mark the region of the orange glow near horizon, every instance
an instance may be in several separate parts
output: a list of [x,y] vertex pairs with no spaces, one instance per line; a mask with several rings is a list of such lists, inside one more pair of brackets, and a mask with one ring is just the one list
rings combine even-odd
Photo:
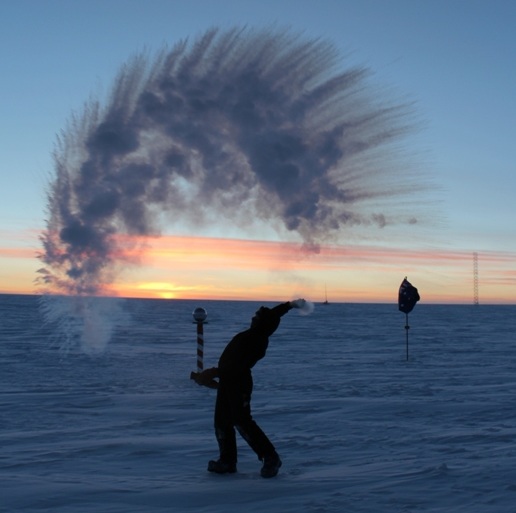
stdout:
[[[118,295],[129,297],[153,297],[190,299],[279,300],[301,294],[318,301],[324,299],[324,287],[328,292],[329,299],[335,302],[391,302],[397,300],[397,288],[406,274],[420,290],[426,302],[437,303],[471,303],[473,294],[472,253],[436,250],[414,250],[383,248],[371,246],[349,246],[327,245],[321,247],[319,252],[308,252],[298,243],[178,236],[166,236],[146,240],[147,250],[142,259],[142,265],[136,272],[138,279],[133,281],[128,277],[114,288]],[[485,303],[515,303],[514,286],[516,278],[513,269],[514,255],[510,253],[485,253],[478,256],[481,270],[480,291]]]
[[[322,245],[318,252],[308,252],[298,243],[183,236],[163,236],[158,238],[138,238],[120,237],[120,245],[131,248],[143,246],[145,250],[138,254],[132,249],[127,251],[127,258],[139,261],[137,265],[126,265],[119,274],[117,281],[106,290],[106,294],[127,297],[176,299],[281,300],[301,295],[316,301],[323,300],[326,287],[330,302],[396,302],[398,287],[405,275],[419,289],[423,301],[429,303],[471,303],[473,299],[473,266],[472,251],[413,250],[364,246]],[[516,303],[516,286],[515,254],[508,252],[479,252],[479,290],[481,303]],[[37,293],[33,284],[36,271],[42,265],[36,258],[36,251],[28,248],[0,247],[0,254],[3,264],[0,274],[0,293]]]

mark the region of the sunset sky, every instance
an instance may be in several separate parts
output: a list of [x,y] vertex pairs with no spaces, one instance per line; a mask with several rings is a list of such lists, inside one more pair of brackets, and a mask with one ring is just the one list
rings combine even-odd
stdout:
[[0,3],[0,55],[2,64],[0,133],[2,142],[0,182],[0,293],[38,293],[34,283],[40,263],[36,257],[46,218],[46,185],[53,175],[52,154],[58,133],[65,129],[73,112],[80,112],[91,97],[105,99],[121,65],[137,51],[156,51],[185,37],[193,37],[213,26],[227,28],[237,25],[286,27],[334,42],[347,64],[368,66],[373,72],[372,81],[413,102],[424,128],[404,141],[404,150],[434,184],[427,225],[407,228],[405,232],[354,228],[310,252],[303,248],[301,241],[261,222],[245,228],[222,216],[194,227],[183,219],[166,219],[161,236],[137,240],[145,248],[124,265],[110,291],[114,294],[133,297],[282,300],[297,296],[321,302],[327,292],[329,302],[396,302],[398,287],[405,276],[418,288],[423,301],[434,303],[473,303],[473,253],[478,254],[478,286],[480,303],[516,303],[516,161],[514,157],[516,106],[516,32],[516,3],[510,0],[259,0],[6,0]]

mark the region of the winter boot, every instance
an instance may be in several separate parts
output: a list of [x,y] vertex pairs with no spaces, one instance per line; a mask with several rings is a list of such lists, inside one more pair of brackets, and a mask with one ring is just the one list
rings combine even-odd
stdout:
[[208,471],[220,474],[231,473],[235,473],[237,470],[235,462],[226,462],[220,459],[218,460],[210,460],[208,464]]
[[261,476],[265,478],[270,478],[276,476],[278,472],[280,467],[282,466],[282,462],[278,454],[275,452],[263,458],[263,465],[261,471]]

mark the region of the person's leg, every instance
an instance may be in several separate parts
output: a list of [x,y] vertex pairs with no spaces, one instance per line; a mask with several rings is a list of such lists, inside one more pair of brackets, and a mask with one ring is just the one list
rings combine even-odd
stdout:
[[236,423],[236,427],[239,433],[257,455],[260,461],[264,459],[267,455],[275,452],[275,449],[272,443],[263,431],[253,419],[250,414],[239,418]]
[[235,431],[232,421],[231,410],[225,387],[219,385],[215,407],[214,422],[215,435],[219,446],[219,459],[216,461],[210,461],[208,465],[208,470],[212,472],[223,473],[232,473],[236,471],[237,453],[237,449]]
[[234,426],[235,426],[239,433],[257,455],[261,461],[267,456],[275,453],[275,448],[263,431],[253,419],[251,413],[252,378],[249,376],[242,380],[238,386],[232,387],[228,394],[228,399]]
[[276,476],[282,464],[282,462],[273,445],[265,434],[252,418],[249,410],[249,415],[245,415],[237,422],[236,427],[240,434],[254,451],[258,456],[259,460],[264,462],[261,471],[261,477],[268,478]]

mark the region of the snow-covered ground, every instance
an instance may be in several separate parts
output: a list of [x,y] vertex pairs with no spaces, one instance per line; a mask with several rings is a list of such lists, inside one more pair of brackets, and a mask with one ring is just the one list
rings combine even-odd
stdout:
[[36,297],[0,296],[0,512],[117,512],[317,512],[376,513],[415,512],[516,513],[516,306],[441,306],[419,303],[409,317],[409,361],[405,353],[405,316],[393,305],[318,304],[310,317],[289,312],[271,341],[267,356],[254,368],[253,416],[275,444],[284,462],[277,478],[266,480],[259,476],[260,462],[240,438],[238,474],[219,476],[206,472],[207,461],[218,455],[212,425],[215,391],[195,385],[188,377],[196,364],[196,335],[191,313],[197,305],[208,309],[208,322],[205,326],[205,366],[215,365],[220,352],[233,334],[245,328],[258,304],[245,302],[127,301],[125,305],[133,320],[118,329],[104,351],[90,355],[72,347],[66,354],[50,341],[48,329],[43,328]]

